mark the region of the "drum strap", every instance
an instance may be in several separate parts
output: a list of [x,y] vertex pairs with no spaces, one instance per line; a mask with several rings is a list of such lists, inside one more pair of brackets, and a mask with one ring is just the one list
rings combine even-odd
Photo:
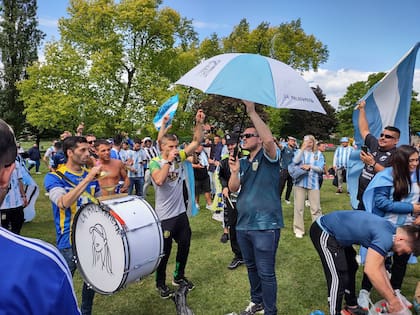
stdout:
[[[76,187],[76,184],[72,182],[69,178],[60,171],[57,170],[56,173],[58,176],[69,184],[74,188]],[[92,202],[96,204],[99,204],[99,200],[91,194],[86,191],[83,191],[82,195],[86,197]]]

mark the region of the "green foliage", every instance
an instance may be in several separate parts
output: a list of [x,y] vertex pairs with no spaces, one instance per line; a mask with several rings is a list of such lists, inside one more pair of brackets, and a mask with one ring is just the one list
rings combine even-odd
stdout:
[[[63,18],[59,20],[60,40],[47,46],[45,63],[39,63],[28,69],[30,76],[19,85],[30,123],[41,128],[74,128],[83,120],[86,126],[85,132],[93,132],[99,136],[110,135],[123,131],[130,133],[148,132],[152,128],[151,119],[163,100],[171,96],[168,87],[185,69],[180,66],[185,63],[184,67],[192,65],[197,57],[186,49],[196,40],[196,34],[192,28],[191,21],[181,18],[177,12],[167,7],[159,9],[161,1],[149,0],[126,0],[122,1],[100,0],[93,1],[79,0],[71,0],[68,8],[69,18]],[[33,94],[33,88],[42,84],[41,90]],[[45,115],[38,115],[39,111]]]
[[418,97],[418,93],[414,91],[412,93],[412,98],[410,112],[410,122],[409,120],[410,128],[410,132],[413,134],[417,134],[415,133],[420,132],[420,101],[416,98]]
[[242,19],[229,36],[222,39],[223,47],[224,52],[256,53],[274,58],[287,64],[300,71],[308,70],[312,69],[317,70],[320,65],[328,60],[328,48],[313,35],[307,35],[302,28],[300,19],[286,23],[283,23],[276,27],[270,27],[269,22],[263,22],[257,26],[255,30],[250,30],[249,23],[246,19]]
[[206,38],[200,43],[199,50],[200,57],[206,59],[222,53],[222,48],[220,44],[220,40],[215,32],[211,34],[210,38]]
[[327,61],[329,53],[327,47],[320,42],[314,35],[307,35],[302,28],[300,19],[287,23],[282,23],[275,31],[275,33],[272,39],[272,57],[292,66],[294,68],[302,71],[311,69],[318,70],[319,65]]
[[0,3],[0,47],[2,68],[0,74],[0,107],[1,117],[9,123],[18,135],[25,127],[25,117],[22,113],[24,108],[24,104],[19,98],[19,92],[16,87],[16,83],[20,80],[26,77],[26,67],[34,61],[38,59],[37,51],[41,41],[45,35],[38,28],[38,23],[36,17],[36,11],[37,7],[36,0],[2,0]]
[[[290,135],[300,138],[307,134],[312,134],[318,139],[329,139],[329,137],[335,130],[338,123],[335,114],[335,110],[326,99],[325,95],[319,86],[313,89],[314,92],[327,114],[326,115],[314,112],[298,110],[284,110],[283,115],[281,118],[280,122],[277,120],[270,123],[274,134],[285,137],[285,136]],[[270,121],[273,119],[270,115]],[[275,118],[279,120],[279,117]]]
[[[215,131],[221,131],[221,134],[234,130],[234,127],[241,127],[242,123],[242,130],[250,123],[250,119],[246,113],[246,109],[241,100],[217,95],[209,95],[199,103],[193,106],[193,113],[199,108],[203,109],[206,115],[206,122],[210,124]],[[268,117],[264,110],[267,106],[257,105],[256,110],[261,115],[262,119],[267,121]]]

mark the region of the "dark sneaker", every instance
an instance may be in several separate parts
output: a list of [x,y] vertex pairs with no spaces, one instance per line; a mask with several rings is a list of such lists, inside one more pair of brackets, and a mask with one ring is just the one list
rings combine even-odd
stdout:
[[368,315],[369,313],[369,311],[367,310],[365,310],[358,305],[357,306],[357,307],[352,308],[347,306],[341,311],[341,315]]
[[172,284],[175,286],[184,286],[188,287],[189,292],[190,291],[195,288],[195,285],[185,277],[178,279],[173,279]]
[[156,287],[156,289],[159,293],[161,298],[166,299],[172,297],[172,296],[174,293],[174,291],[170,289],[167,285],[163,284],[165,285],[160,285]]
[[342,189],[343,188],[339,188],[336,190],[336,194],[341,194],[343,192]]
[[236,258],[236,256],[228,266],[228,269],[232,270],[235,269],[241,265],[244,264],[244,260],[239,258]]
[[249,315],[260,314],[264,314],[264,308],[262,303],[257,303],[250,302],[250,303],[245,310],[240,313],[239,315]]
[[229,241],[229,237],[228,233],[223,233],[223,235],[221,237],[220,242],[225,243],[227,243],[228,239]]

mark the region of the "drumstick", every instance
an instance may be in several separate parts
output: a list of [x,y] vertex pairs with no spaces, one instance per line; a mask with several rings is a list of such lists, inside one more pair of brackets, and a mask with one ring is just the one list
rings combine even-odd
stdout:
[[234,209],[234,206],[229,196],[226,197],[226,198],[228,201],[232,209]]

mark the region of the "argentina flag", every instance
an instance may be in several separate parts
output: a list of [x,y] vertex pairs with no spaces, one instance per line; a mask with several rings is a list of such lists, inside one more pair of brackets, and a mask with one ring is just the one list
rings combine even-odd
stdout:
[[[362,99],[366,101],[365,111],[370,133],[377,138],[386,126],[393,126],[399,128],[401,132],[398,144],[410,144],[409,119],[413,81],[417,52],[420,46],[420,41],[406,53],[406,54],[382,79],[370,89]],[[350,197],[352,208],[357,209],[358,205],[357,197],[359,177],[364,165],[360,158],[360,151],[356,150],[350,155],[347,176],[347,186],[350,193]],[[358,128],[359,110],[353,111],[353,122],[355,133],[355,143],[359,149],[364,143]]]
[[[376,84],[372,87],[362,99],[366,101],[365,110],[370,132],[374,136],[378,138],[384,127],[389,126],[393,126],[399,128],[401,132],[400,137],[399,144],[410,144],[409,122],[410,108],[413,83],[413,79],[417,53],[420,43],[420,42],[413,46],[401,60]],[[358,129],[358,124],[359,110],[353,111],[353,123],[355,130],[355,144],[359,147],[363,144],[363,140]]]
[[174,116],[178,106],[179,100],[178,93],[177,95],[170,97],[159,109],[153,120],[156,129],[159,130],[162,126],[162,122],[163,118],[165,115],[169,114],[169,120],[166,127],[171,124],[171,122]]

